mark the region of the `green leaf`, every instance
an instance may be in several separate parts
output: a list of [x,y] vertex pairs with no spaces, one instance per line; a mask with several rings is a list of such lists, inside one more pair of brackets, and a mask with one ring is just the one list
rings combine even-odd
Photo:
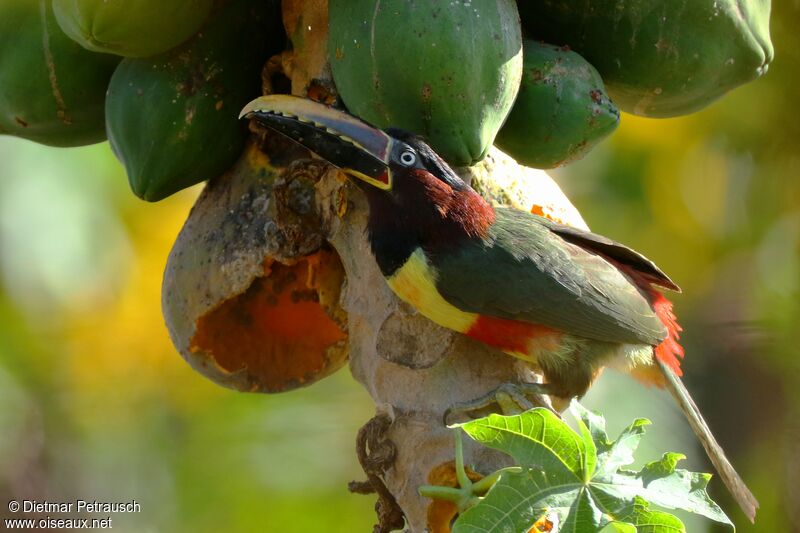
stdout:
[[648,503],[643,499],[637,497],[629,513],[622,520],[611,522],[602,529],[600,533],[686,533],[685,526],[679,518],[671,514],[656,510],[651,510]]
[[640,476],[647,482],[658,479],[670,474],[675,471],[678,462],[686,458],[686,456],[682,454],[673,452],[665,452],[660,460],[654,461],[646,464],[641,471]]
[[685,526],[679,518],[671,514],[656,510],[651,510],[647,501],[642,498],[638,497],[635,499],[633,507],[629,515],[624,519],[628,524],[633,525],[638,533],[686,533]]
[[559,533],[569,531],[597,531],[593,524],[602,521],[602,512],[582,483],[575,482],[562,485],[554,484],[546,473],[529,468],[519,472],[505,472],[480,503],[459,516],[453,528],[453,533],[477,533],[481,532],[506,533],[527,532],[542,515],[552,513],[559,517]]
[[600,530],[600,533],[637,533],[636,526],[630,523],[624,522],[615,521],[608,524],[604,528]]
[[494,414],[459,425],[470,437],[486,446],[506,453],[513,457],[519,466],[536,467],[543,470],[557,482],[579,482],[585,480],[586,452],[585,444],[579,436],[551,411],[543,408],[537,408],[518,415],[504,416]]
[[588,428],[591,434],[597,449],[599,455],[609,450],[612,444],[608,437],[606,431],[605,419],[600,414],[590,411],[585,408],[577,401],[572,401],[570,408],[571,413],[574,418],[582,420]]
[[634,454],[645,432],[645,426],[652,424],[649,420],[641,418],[636,420],[623,431],[615,442],[613,442],[607,451],[598,457],[599,467],[597,477],[603,478],[613,474],[621,467],[634,463]]
[[572,401],[571,410],[576,419],[587,426],[596,446],[598,457],[598,470],[596,475],[600,477],[612,473],[622,466],[628,465],[634,462],[633,454],[638,447],[640,441],[645,431],[645,427],[651,423],[648,419],[641,418],[636,420],[622,432],[616,441],[609,441],[605,428],[605,421],[603,417],[586,409],[576,401]]
[[675,468],[684,455],[666,452],[660,460],[649,463],[638,472],[621,469],[631,463],[649,421],[639,418],[624,430],[616,441],[608,441],[603,416],[587,411],[574,401],[572,411],[578,421],[577,433],[548,409],[537,408],[515,416],[492,415],[460,425],[469,436],[485,445],[511,455],[522,469],[502,471],[498,480],[476,505],[460,515],[453,527],[453,533],[511,533],[526,532],[545,514],[557,519],[559,533],[607,532],[632,533],[685,533],[685,527],[675,515],[651,508],[652,504],[667,509],[680,509],[699,514],[733,527],[732,523],[704,491],[711,476]]
[[577,422],[579,427],[580,436],[586,452],[583,456],[583,460],[582,471],[584,475],[583,481],[588,482],[592,477],[596,470],[598,458],[598,450],[593,439],[592,432],[582,418],[577,418]]
[[[640,472],[620,471],[608,482],[592,483],[599,497],[605,501],[605,496],[616,501],[629,501],[639,496],[651,503],[667,509],[680,509],[701,515],[734,528],[732,523],[722,510],[710,497],[705,489],[711,477],[710,474],[692,472],[674,467],[677,454],[665,454],[661,461],[648,464]],[[615,508],[614,504],[608,503],[609,508]]]

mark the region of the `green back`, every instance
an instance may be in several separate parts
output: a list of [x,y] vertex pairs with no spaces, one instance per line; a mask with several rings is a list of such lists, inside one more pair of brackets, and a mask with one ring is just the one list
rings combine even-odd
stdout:
[[496,209],[497,218],[485,239],[473,239],[452,250],[430,254],[429,259],[438,272],[437,288],[445,299],[462,310],[500,318],[513,319],[542,325],[581,337],[612,342],[658,344],[666,337],[666,329],[653,311],[645,294],[615,266],[589,249],[594,239],[613,242],[587,232],[587,238],[578,245],[565,240],[550,228],[559,228],[544,218],[514,209]]

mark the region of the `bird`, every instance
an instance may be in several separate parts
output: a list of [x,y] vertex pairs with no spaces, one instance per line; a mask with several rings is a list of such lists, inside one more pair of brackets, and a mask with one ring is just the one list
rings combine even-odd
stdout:
[[245,106],[240,115],[294,140],[350,176],[364,193],[368,203],[367,238],[378,267],[392,291],[429,320],[532,364],[543,374],[543,384],[528,384],[551,398],[558,409],[583,396],[605,367],[617,368],[650,385],[667,389],[677,402],[727,488],[752,522],[759,504],[721,448],[681,379],[684,351],[679,343],[680,327],[664,290],[680,291],[679,287],[649,259],[628,247],[603,236],[518,209],[494,207],[469,186],[422,138],[397,128],[380,129],[344,111],[300,97],[278,94],[259,97]]

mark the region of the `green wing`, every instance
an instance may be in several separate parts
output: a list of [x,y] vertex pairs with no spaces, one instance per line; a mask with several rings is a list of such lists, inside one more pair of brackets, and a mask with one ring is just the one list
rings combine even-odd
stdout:
[[[628,253],[629,258],[639,257],[651,267],[628,265],[651,274],[654,265],[641,256],[619,244],[588,232],[571,233],[565,240],[557,231],[562,228],[541,217],[513,209],[496,209],[496,222],[491,226],[487,239],[476,238],[451,249],[427,253],[438,274],[437,288],[446,300],[462,310],[495,317],[525,321],[553,328],[581,337],[612,342],[659,344],[666,336],[666,329],[653,311],[647,298],[634,283],[612,264],[591,249],[593,241]],[[613,257],[607,248],[600,253]]]

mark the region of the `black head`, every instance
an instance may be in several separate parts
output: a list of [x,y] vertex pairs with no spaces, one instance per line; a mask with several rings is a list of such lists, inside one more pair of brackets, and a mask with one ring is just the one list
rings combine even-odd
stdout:
[[[432,174],[437,178],[455,190],[462,190],[466,188],[466,184],[461,179],[451,168],[422,138],[399,128],[389,128],[384,131],[397,141],[400,152],[399,159],[393,164],[398,164],[415,169],[424,170]],[[395,172],[400,172],[402,168],[394,168]],[[415,165],[409,165],[413,158]]]
[[494,212],[490,205],[461,180],[440,156],[420,138],[397,128],[380,130],[346,113],[306,99],[284,95],[271,95],[254,100],[243,109],[242,115],[284,135],[301,144],[354,178],[366,195],[370,205],[367,229],[373,253],[383,273],[388,276],[403,264],[414,250],[421,247],[432,253],[437,249],[456,246],[460,240],[482,235],[494,219]]

